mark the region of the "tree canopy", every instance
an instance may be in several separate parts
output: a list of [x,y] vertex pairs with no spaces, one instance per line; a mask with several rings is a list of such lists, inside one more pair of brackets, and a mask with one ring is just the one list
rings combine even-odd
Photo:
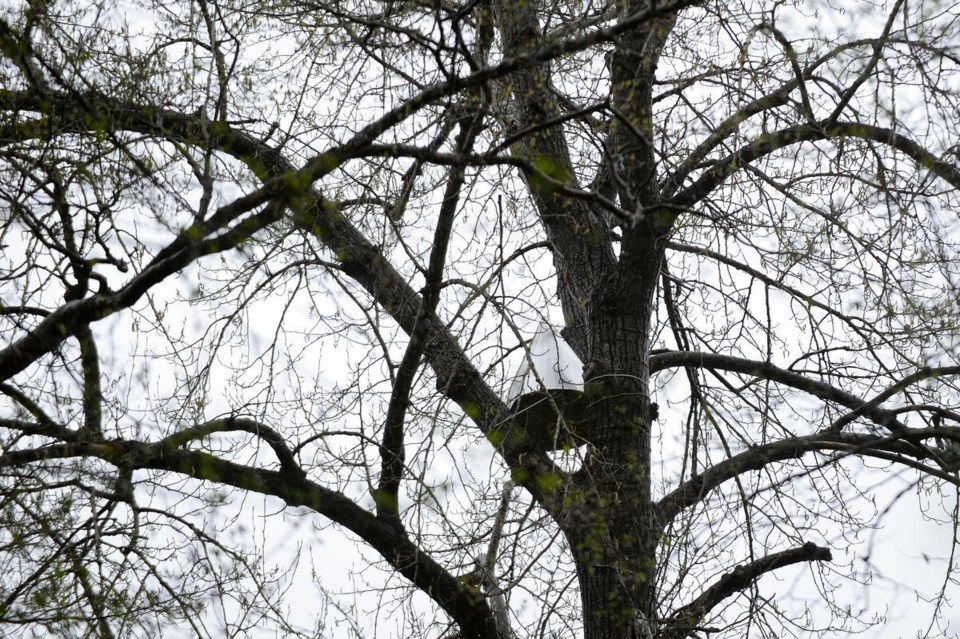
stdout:
[[[627,638],[885,636],[885,610],[871,608],[870,539],[903,494],[916,495],[927,516],[956,532],[960,452],[960,7],[951,2],[816,0],[132,0],[28,0],[0,6],[0,629],[21,636],[342,636]],[[909,631],[935,638],[960,631],[949,619],[953,548],[916,552],[939,560],[929,606]],[[346,543],[369,563],[363,572],[346,572],[337,560]],[[544,352],[562,353],[565,370],[543,369]]]

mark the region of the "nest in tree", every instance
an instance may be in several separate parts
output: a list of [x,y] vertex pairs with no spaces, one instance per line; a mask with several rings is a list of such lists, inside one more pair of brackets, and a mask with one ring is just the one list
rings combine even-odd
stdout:
[[515,417],[512,423],[501,432],[510,444],[538,450],[558,450],[569,449],[586,443],[589,439],[585,434],[587,410],[587,401],[582,391],[573,389],[553,389],[525,393],[510,403]]
[[578,446],[589,440],[583,432],[586,420],[586,402],[583,392],[582,364],[570,346],[544,321],[528,345],[525,356],[512,380],[507,399],[515,417],[493,435],[504,438],[509,445],[540,450],[561,450]]

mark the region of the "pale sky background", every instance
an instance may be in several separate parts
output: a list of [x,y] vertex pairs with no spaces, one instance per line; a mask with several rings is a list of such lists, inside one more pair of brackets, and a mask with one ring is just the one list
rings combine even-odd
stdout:
[[[922,599],[935,595],[944,581],[954,541],[952,528],[937,521],[950,520],[955,503],[955,492],[945,487],[942,499],[928,483],[916,488],[911,472],[894,479],[888,473],[865,470],[854,472],[861,487],[875,486],[873,507],[880,513],[877,530],[851,545],[829,526],[815,528],[832,548],[836,562],[850,562],[871,582],[867,585],[843,584],[837,602],[885,616],[887,621],[859,636],[871,638],[910,637],[926,627],[934,605]],[[297,565],[285,583],[291,623],[304,628],[314,627],[324,596],[315,576],[329,593],[349,593],[358,579],[374,586],[384,578],[365,565],[375,554],[316,514],[282,511],[277,500],[234,494],[235,520],[223,534],[245,537],[263,549],[264,567]],[[140,357],[151,351],[153,338],[133,328],[131,312],[124,312],[95,326],[106,376],[114,376],[127,392],[131,409],[146,408],[151,398],[139,395],[143,379],[154,398],[170,394],[177,380],[159,359],[141,359],[133,366],[126,355],[135,350]],[[356,607],[343,614],[329,611],[327,636],[345,637],[349,629],[369,638],[403,634],[403,627],[395,627],[400,614],[382,603],[376,592],[337,596],[341,605]],[[463,472],[502,481],[505,477],[488,444],[467,438],[435,457],[432,474],[451,477],[450,492],[443,497],[453,504],[470,497],[458,493],[457,479]],[[349,378],[343,373],[363,355],[363,346],[323,348],[304,339],[298,369],[304,378],[330,389]],[[170,301],[165,317],[166,325],[199,337],[207,328],[209,316],[176,300],[202,278],[196,265],[158,288],[152,303],[160,307]],[[813,605],[818,599],[816,580],[807,566],[778,571],[760,582],[761,593],[800,610],[806,600]],[[252,331],[246,344],[230,350],[237,358],[256,353],[270,342],[281,310],[275,299],[257,302],[246,311]],[[657,397],[661,407],[660,428],[664,430],[664,448],[669,454],[672,436],[682,436],[683,407],[669,408],[670,402],[688,394],[680,375]],[[855,29],[872,34],[882,23],[885,15],[869,9],[867,3],[851,3],[847,22],[819,23],[820,28],[835,27],[839,34]],[[207,419],[229,411],[232,403],[226,401],[220,389],[210,388],[210,402],[203,408]],[[523,595],[514,596],[521,637],[536,627],[532,607],[523,608]],[[289,326],[312,326],[308,306],[300,304],[284,317]],[[960,632],[960,611],[945,602],[940,617],[949,623],[950,632]],[[332,294],[318,302],[353,314],[357,311],[343,295]],[[273,378],[271,392],[294,391],[288,378]],[[232,506],[209,518],[209,526],[231,519]],[[214,362],[213,379],[231,379],[228,370],[216,371],[225,362]],[[136,222],[142,234],[161,233],[146,220]],[[546,280],[552,271],[549,258],[537,265]],[[243,393],[250,398],[268,391],[253,384]],[[241,191],[226,185],[221,197],[227,201]],[[16,245],[4,252],[3,260],[16,260]],[[558,325],[559,308],[544,309]],[[217,610],[210,609],[210,625],[217,624]],[[516,370],[519,354],[508,365],[508,370]],[[187,192],[184,196],[195,203],[199,194]],[[523,326],[530,338],[537,325]],[[350,628],[345,618],[353,617],[358,626]],[[263,637],[281,636],[264,628]],[[955,597],[958,589],[952,585],[947,591]],[[418,594],[417,606],[426,598]],[[216,255],[203,263],[220,260]]]

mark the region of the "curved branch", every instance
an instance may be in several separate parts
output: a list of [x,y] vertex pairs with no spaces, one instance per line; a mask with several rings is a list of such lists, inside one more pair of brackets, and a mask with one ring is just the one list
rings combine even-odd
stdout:
[[650,368],[651,374],[665,369],[679,367],[695,367],[733,372],[770,380],[810,394],[826,402],[833,402],[849,409],[883,427],[893,431],[905,429],[905,425],[897,419],[897,412],[880,408],[879,403],[871,404],[856,396],[828,384],[776,366],[768,362],[750,360],[725,355],[696,352],[677,351],[653,355],[650,359]]
[[[816,69],[852,49],[869,46],[875,49],[882,43],[879,38],[863,38],[844,43],[819,57],[803,69],[799,77],[784,83],[777,89],[754,100],[729,116],[714,129],[712,133],[697,146],[678,167],[675,171],[664,179],[661,184],[661,190],[665,197],[673,195],[691,173],[701,166],[709,154],[737,130],[741,124],[755,115],[790,104],[789,96],[798,86],[799,82],[811,79]],[[960,64],[960,59],[947,50],[931,47],[921,42],[904,38],[886,37],[883,42],[887,44],[896,44],[920,49]]]
[[822,120],[817,122],[799,125],[764,135],[717,162],[690,186],[673,197],[669,203],[681,207],[689,207],[699,202],[743,166],[783,148],[804,142],[850,137],[884,144],[905,154],[922,167],[927,169],[956,188],[960,189],[960,168],[939,158],[911,139],[890,129],[866,124],[844,122],[832,123]]
[[800,458],[810,452],[837,451],[844,456],[854,455],[873,456],[889,461],[907,465],[955,484],[960,480],[946,472],[927,466],[918,467],[916,462],[908,458],[921,459],[934,456],[930,450],[922,445],[922,441],[944,435],[955,437],[953,430],[936,429],[905,429],[886,436],[867,434],[834,432],[827,430],[805,436],[788,438],[762,445],[751,447],[707,469],[701,474],[691,478],[663,497],[656,506],[660,520],[664,525],[675,517],[683,510],[699,502],[711,491],[727,481],[749,471],[762,469],[770,464]]
[[262,423],[252,419],[240,417],[229,417],[227,418],[214,420],[186,429],[177,432],[162,439],[157,445],[167,450],[172,451],[182,448],[191,442],[205,438],[217,433],[238,432],[244,432],[252,434],[265,441],[271,448],[279,460],[282,472],[296,476],[305,477],[304,473],[291,450],[287,446],[286,441],[277,431]]
[[786,566],[804,562],[821,561],[832,561],[832,554],[828,548],[818,546],[812,542],[807,542],[801,546],[780,552],[770,554],[753,561],[737,566],[731,571],[722,576],[693,601],[675,611],[664,623],[666,627],[659,637],[666,639],[681,639],[691,634],[711,609],[727,598],[745,589],[765,574]]
[[[441,607],[460,627],[462,636],[478,639],[498,639],[496,622],[482,594],[454,577],[395,526],[379,519],[342,494],[301,477],[292,477],[289,473],[254,468],[223,460],[204,452],[171,449],[170,443],[188,441],[188,435],[195,439],[201,431],[214,429],[215,422],[180,433],[154,444],[125,440],[114,440],[96,443],[84,442],[58,445],[27,451],[9,451],[0,457],[0,468],[56,458],[97,457],[113,464],[134,470],[149,469],[173,472],[279,498],[291,507],[306,507],[324,516],[360,537],[379,553],[389,564]],[[230,420],[221,420],[225,426]]]

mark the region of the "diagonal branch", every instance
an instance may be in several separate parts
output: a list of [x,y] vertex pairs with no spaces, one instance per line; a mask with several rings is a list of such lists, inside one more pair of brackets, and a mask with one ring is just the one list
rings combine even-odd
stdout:
[[878,407],[888,399],[912,386],[918,382],[939,377],[955,375],[960,374],[960,366],[950,367],[923,367],[895,382],[871,399],[865,402],[859,407],[837,420],[829,429],[838,431],[862,415],[866,415]]
[[36,419],[40,429],[45,429],[49,432],[42,433],[54,437],[62,438],[62,435],[70,432],[62,425],[58,423],[43,410],[41,406],[19,389],[6,383],[0,382],[0,394],[6,395],[12,399]]
[[[379,515],[399,526],[399,489],[405,462],[403,429],[414,379],[427,345],[425,334],[428,320],[434,317],[442,286],[446,255],[465,177],[465,166],[455,166],[451,170],[440,209],[420,304],[407,347],[398,370],[387,411],[381,447],[381,475],[379,484],[374,494]],[[457,154],[469,152],[482,127],[485,112],[482,108],[462,119],[455,145]]]
[[874,72],[882,57],[883,46],[890,35],[896,18],[902,7],[904,0],[896,0],[889,14],[882,32],[873,46],[873,50],[870,60],[852,84],[843,92],[834,110],[827,121],[831,123],[836,122],[857,91],[870,77]]
[[0,381],[4,381],[23,371],[42,356],[55,350],[69,337],[78,335],[91,323],[131,306],[154,285],[179,271],[200,257],[232,249],[239,245],[261,230],[280,219],[281,207],[270,205],[259,213],[243,220],[227,231],[211,238],[190,240],[186,231],[163,250],[143,270],[117,291],[103,291],[86,298],[68,302],[49,314],[33,329],[0,351]]

